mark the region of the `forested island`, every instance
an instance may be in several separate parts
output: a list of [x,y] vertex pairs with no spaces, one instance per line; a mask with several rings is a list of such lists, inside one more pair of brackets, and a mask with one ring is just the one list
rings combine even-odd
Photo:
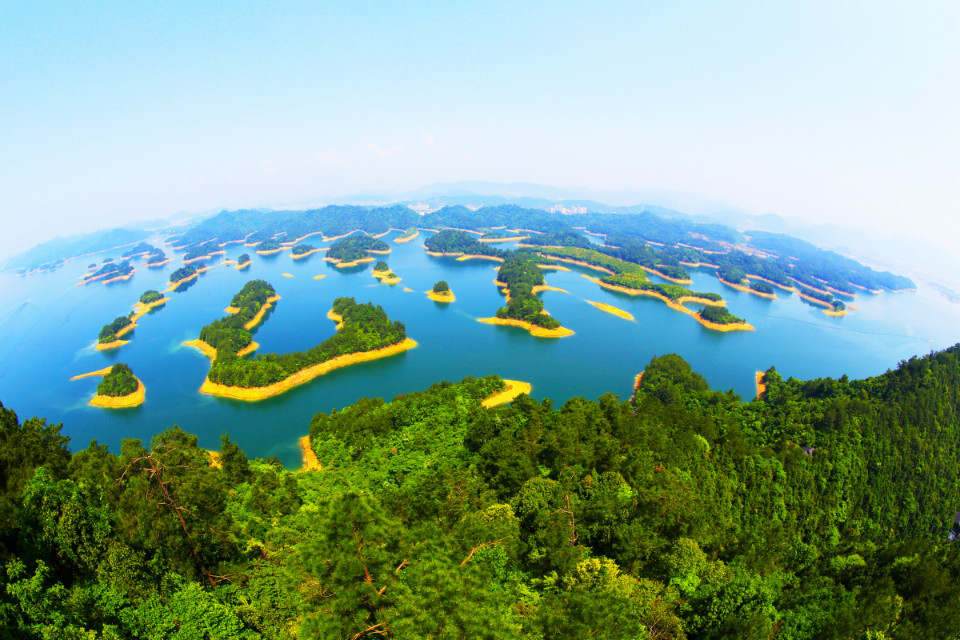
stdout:
[[129,366],[123,363],[116,363],[104,374],[103,379],[98,385],[96,395],[89,401],[89,405],[105,408],[128,408],[138,406],[144,402],[145,396],[145,388],[143,384],[133,373]]
[[444,229],[425,240],[424,246],[430,255],[439,256],[458,256],[462,258],[475,257],[484,257],[502,260],[506,256],[505,252],[482,243],[468,233],[461,230]]
[[293,247],[291,251],[291,256],[295,259],[301,259],[318,252],[322,250],[308,243],[301,243]]
[[119,339],[133,329],[135,325],[132,319],[133,311],[130,315],[120,316],[110,323],[103,326],[98,336],[98,342],[95,348],[98,350],[106,350],[118,347],[129,342]]
[[251,256],[247,253],[244,253],[237,257],[237,263],[235,266],[236,269],[241,270],[249,267],[252,262]]
[[375,264],[371,273],[373,277],[378,279],[382,284],[394,285],[400,282],[401,278],[392,271],[386,261],[380,260]]
[[375,260],[368,253],[385,254],[391,252],[388,244],[382,240],[370,236],[365,233],[361,232],[347,236],[336,241],[331,245],[326,254],[325,260],[332,262],[338,267],[351,267],[366,262],[371,262]]
[[525,252],[510,252],[498,270],[497,284],[506,287],[507,306],[498,309],[495,317],[479,319],[482,323],[515,326],[527,329],[534,337],[555,338],[573,335],[573,331],[563,327],[559,321],[544,312],[543,303],[536,295],[537,291],[546,289],[544,277],[533,256]]
[[266,303],[273,298],[273,287],[263,281],[252,281],[234,298],[228,311],[233,314],[203,327],[199,340],[187,344],[198,347],[213,359],[210,371],[200,391],[204,393],[244,400],[259,400],[279,394],[339,367],[396,354],[416,346],[416,342],[407,338],[404,325],[397,321],[391,321],[381,307],[370,303],[358,304],[354,298],[341,297],[335,300],[329,316],[339,323],[335,335],[307,351],[282,354],[260,354],[251,359],[242,358],[256,347],[249,330],[259,322]]
[[0,408],[1,550],[6,568],[0,593],[0,626],[12,637],[153,637],[330,638],[371,637],[372,630],[394,637],[730,639],[734,638],[956,638],[960,628],[960,548],[946,540],[960,491],[960,346],[901,363],[894,370],[870,379],[785,380],[770,368],[760,399],[746,403],[731,392],[716,392],[675,354],[649,362],[633,398],[570,399],[561,407],[521,395],[508,406],[486,409],[482,401],[505,387],[500,378],[469,378],[384,400],[367,398],[334,413],[319,413],[303,428],[322,471],[290,472],[273,459],[251,460],[224,434],[216,466],[195,437],[173,426],[146,443],[128,438],[116,453],[95,441],[74,453],[58,425]]
[[455,302],[455,296],[446,281],[442,280],[435,283],[431,289],[427,293],[428,297],[432,300],[443,303]]
[[169,288],[174,289],[182,284],[197,277],[198,273],[198,269],[192,265],[187,265],[174,270],[169,277]]

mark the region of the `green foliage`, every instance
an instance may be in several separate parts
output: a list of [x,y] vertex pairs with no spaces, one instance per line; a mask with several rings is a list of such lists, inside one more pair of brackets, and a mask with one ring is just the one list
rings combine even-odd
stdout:
[[424,245],[428,251],[442,253],[461,253],[475,255],[484,255],[496,257],[506,257],[506,252],[496,248],[487,243],[482,243],[469,233],[453,229],[442,229],[441,231],[426,239]]
[[312,245],[306,243],[302,243],[293,247],[292,252],[291,250],[292,255],[301,255],[315,250],[317,248]]
[[257,251],[274,251],[282,248],[281,244],[276,240],[271,238],[262,241],[257,247]]
[[99,334],[98,339],[98,343],[109,343],[117,340],[116,333],[125,327],[131,325],[133,320],[128,316],[120,316],[110,323],[111,324],[104,325]]
[[98,395],[114,397],[119,397],[129,395],[138,389],[138,382],[128,365],[121,363],[117,363],[112,366],[110,371],[97,386],[97,391]]
[[704,307],[697,313],[701,318],[709,322],[722,325],[740,323],[744,323],[743,319],[736,316],[729,312],[728,308],[709,305]]
[[740,268],[731,264],[722,264],[718,270],[718,276],[725,281],[735,284],[739,284],[745,279],[747,274]]
[[373,270],[376,271],[389,271],[389,267],[387,262],[382,260],[378,260],[375,264]]
[[162,299],[162,294],[155,290],[148,290],[142,294],[140,298],[140,302],[144,304],[148,304],[156,301]]
[[238,255],[237,262],[239,264],[243,264],[247,262],[251,261],[251,257],[249,253],[244,253],[239,256]]
[[774,294],[775,288],[768,283],[763,281],[757,280],[751,280],[749,284],[749,288],[759,293],[768,294]]
[[326,254],[328,258],[335,259],[340,261],[351,262],[368,257],[367,250],[384,251],[389,250],[389,245],[380,239],[374,238],[364,233],[355,233],[334,242],[330,247]]
[[197,269],[192,265],[187,265],[177,269],[171,273],[169,277],[170,281],[175,283],[190,277],[196,273]]
[[537,265],[536,259],[531,254],[523,252],[511,252],[499,269],[497,279],[507,284],[510,292],[510,301],[506,307],[500,308],[497,312],[497,317],[516,319],[549,329],[553,329],[562,326],[559,321],[543,312],[543,303],[533,292],[533,287],[545,284],[542,272]]
[[406,340],[405,326],[399,322],[391,322],[382,308],[369,303],[359,304],[352,298],[339,298],[334,301],[333,311],[343,317],[343,326],[334,336],[306,351],[281,354],[258,354],[256,358],[246,359],[237,357],[233,347],[249,337],[249,332],[244,336],[239,329],[229,324],[232,318],[228,317],[207,326],[201,333],[201,339],[207,336],[227,346],[222,355],[218,346],[218,356],[208,375],[209,381],[225,385],[245,387],[262,387],[278,382],[301,370],[343,355],[380,349]]
[[433,286],[432,291],[435,293],[440,293],[449,292],[450,290],[449,284],[446,281],[442,280],[437,282]]

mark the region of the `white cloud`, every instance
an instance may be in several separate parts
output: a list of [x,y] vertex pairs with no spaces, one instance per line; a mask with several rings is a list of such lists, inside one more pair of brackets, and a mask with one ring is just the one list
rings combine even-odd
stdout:
[[393,146],[384,148],[374,143],[363,143],[363,148],[371,154],[383,159],[394,156],[405,157],[406,155],[406,149],[402,146]]
[[336,166],[342,166],[347,162],[334,151],[321,151],[315,154],[315,159],[325,164]]
[[448,153],[452,150],[447,147],[443,147],[437,143],[434,134],[430,133],[423,133],[422,138],[423,142],[426,147],[431,150],[440,153]]

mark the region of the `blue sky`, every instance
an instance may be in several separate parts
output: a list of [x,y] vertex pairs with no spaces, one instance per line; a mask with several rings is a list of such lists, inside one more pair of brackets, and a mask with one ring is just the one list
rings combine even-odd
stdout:
[[0,203],[7,232],[0,241],[0,255],[46,239],[55,232],[71,233],[187,211],[296,202],[373,189],[411,189],[435,182],[469,180],[540,183],[565,187],[674,189],[707,195],[753,212],[891,230],[942,240],[960,231],[955,218],[960,195],[960,3],[944,2],[584,2],[114,3],[0,2]]

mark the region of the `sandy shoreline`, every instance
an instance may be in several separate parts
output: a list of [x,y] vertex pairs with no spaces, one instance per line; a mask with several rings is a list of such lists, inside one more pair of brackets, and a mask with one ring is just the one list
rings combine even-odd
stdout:
[[346,262],[333,258],[325,257],[324,260],[333,263],[333,267],[342,268],[354,267],[364,263],[373,262],[375,259],[371,257],[360,258],[353,261]]
[[175,282],[172,281],[168,282],[168,287],[163,293],[171,292],[183,284],[198,277],[199,271],[187,277],[182,279]]
[[570,270],[569,268],[558,265],[540,264],[535,265],[542,270],[548,270],[565,271],[569,272]]
[[159,268],[169,263],[172,259],[168,258],[160,262],[152,263],[146,263],[146,267],[151,269],[155,268]]
[[693,280],[691,279],[674,278],[663,273],[655,269],[647,267],[641,265],[641,268],[645,270],[648,273],[672,282],[676,284],[685,285],[693,284]]
[[112,396],[96,395],[89,401],[88,405],[104,408],[128,408],[138,406],[144,402],[145,398],[145,385],[137,378],[138,385],[137,390],[130,394],[124,396],[116,397]]
[[259,255],[264,256],[276,254],[286,250],[286,247],[281,247],[277,249],[267,250],[258,250],[255,252]]
[[316,280],[320,280],[326,277],[326,274],[319,274],[321,275],[317,275],[313,276],[313,279]]
[[[217,358],[217,350],[206,342],[198,338],[198,339],[183,342],[182,345],[193,347],[199,350],[213,361]],[[247,346],[237,352],[237,357],[242,357],[247,355],[259,348],[259,344],[252,340]]]
[[71,381],[89,377],[94,377],[98,376],[102,377],[108,374],[112,369],[112,365],[103,369],[87,373],[77,375],[70,378]]
[[507,242],[520,241],[531,238],[529,235],[518,235],[516,236],[505,237],[487,238],[479,238],[479,242],[484,243],[496,243]]
[[761,371],[756,371],[755,375],[756,391],[756,399],[759,399],[762,394],[766,392],[767,385],[765,381],[765,372]]
[[363,362],[387,357],[401,353],[417,346],[417,342],[407,337],[403,342],[376,350],[340,356],[312,366],[297,372],[279,382],[263,387],[246,388],[223,385],[205,380],[200,389],[201,393],[239,400],[248,401],[259,401],[285,392],[290,389],[310,381],[335,369]]
[[302,457],[302,462],[301,471],[319,471],[323,469],[310,443],[309,435],[300,438],[298,442],[300,446]]
[[406,243],[411,241],[419,236],[419,230],[416,230],[413,234],[407,237],[398,237],[393,240],[396,243]]
[[627,320],[631,321],[635,321],[634,316],[628,312],[611,305],[604,303],[586,300],[587,303],[601,310]]
[[184,265],[188,265],[192,263],[204,260],[212,259],[212,253],[204,255],[189,259],[184,259],[183,262]]
[[502,405],[512,401],[521,394],[530,394],[532,390],[532,384],[526,382],[504,379],[504,389],[488,397],[481,402],[483,407],[490,408]]
[[718,280],[725,285],[734,289],[768,299],[775,300],[779,299],[775,293],[765,293],[754,290],[752,288],[738,284],[733,283],[725,280],[718,275]]
[[170,299],[166,297],[163,297],[151,303],[143,303],[138,301],[134,306],[135,312],[131,319],[134,324],[143,316],[147,314],[152,309],[166,304]]
[[291,253],[292,259],[297,260],[303,259],[315,253],[319,253],[320,252],[325,251],[329,248],[315,248],[306,252],[298,254]]
[[512,319],[506,319],[495,317],[489,318],[480,318],[476,321],[487,324],[518,327],[525,329],[532,335],[536,337],[547,338],[559,338],[574,335],[574,331],[563,327],[559,327],[555,329],[548,329],[523,321]]
[[235,267],[237,270],[241,270],[246,268],[250,266],[252,264],[252,260],[248,260],[244,262],[236,264]]
[[499,257],[482,255],[476,254],[464,254],[459,257],[455,259],[458,261],[464,261],[478,259],[494,261],[500,263],[504,262],[504,259]]
[[[259,324],[265,314],[273,305],[276,302],[281,299],[279,295],[275,295],[268,298],[258,311],[254,317],[244,325],[244,328],[249,331]],[[230,313],[235,313],[239,311],[239,308],[238,310]],[[232,308],[234,307],[228,307],[228,310]]]
[[450,303],[454,302],[456,298],[452,291],[453,290],[442,293],[437,293],[432,290],[427,290],[429,291],[425,292],[430,299],[436,302],[445,303]]
[[803,299],[817,305],[827,307],[832,309],[832,305],[829,303],[805,294],[801,291],[797,290],[797,295]]
[[613,271],[604,267],[593,265],[586,262],[569,258],[555,256],[541,253],[540,255],[549,259],[580,266],[605,273],[609,275],[616,275]]
[[832,309],[823,309],[822,311],[825,315],[836,317],[841,317],[849,314],[847,309],[839,311]]
[[752,331],[756,329],[747,322],[740,323],[720,324],[711,322],[703,319],[695,312],[683,306],[684,302],[707,304],[717,306],[725,306],[724,301],[713,301],[692,296],[683,296],[675,302],[658,292],[628,288],[603,282],[599,279],[591,277],[585,274],[580,274],[585,278],[589,279],[604,288],[632,295],[639,295],[653,297],[665,302],[669,308],[687,314],[704,326],[710,329],[723,332],[740,331]]

